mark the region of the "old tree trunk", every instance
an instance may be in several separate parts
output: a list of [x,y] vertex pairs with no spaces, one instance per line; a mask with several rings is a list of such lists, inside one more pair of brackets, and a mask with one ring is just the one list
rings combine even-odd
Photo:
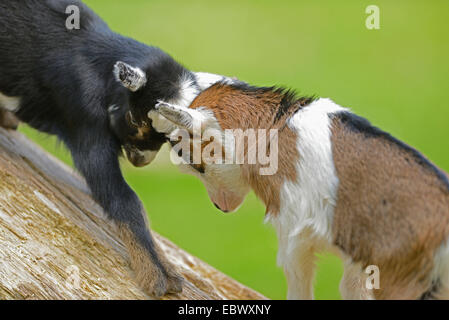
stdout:
[[[91,198],[84,181],[69,168],[36,146],[19,133],[0,128],[0,299],[149,299],[135,283],[126,250],[114,233],[114,228],[106,219],[101,209]],[[186,285],[182,294],[167,296],[166,299],[264,299],[263,296],[247,288],[184,251],[162,237],[155,235],[161,246],[172,262],[176,264],[186,279]]]

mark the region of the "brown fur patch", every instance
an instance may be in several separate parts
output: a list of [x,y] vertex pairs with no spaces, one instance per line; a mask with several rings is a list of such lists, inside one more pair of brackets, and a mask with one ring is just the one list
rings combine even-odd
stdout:
[[[250,185],[257,195],[266,205],[267,211],[275,215],[279,213],[280,207],[280,188],[286,180],[296,181],[297,177],[295,166],[299,159],[299,155],[296,147],[297,135],[287,127],[286,122],[305,102],[301,98],[295,102],[296,107],[290,108],[284,108],[283,112],[279,113],[285,95],[282,91],[266,89],[256,90],[246,90],[230,85],[216,84],[205,91],[194,100],[190,107],[196,108],[204,106],[213,112],[222,129],[240,129],[244,130],[251,129],[279,129],[278,170],[276,174],[269,176],[263,176],[259,174],[260,164],[251,165],[246,162],[242,167],[242,177]],[[266,151],[270,151],[268,145]]]
[[178,293],[182,291],[182,277],[177,272],[175,266],[168,262],[165,255],[156,243],[154,243],[158,258],[163,267],[163,268],[158,267],[158,263],[153,260],[148,251],[141,246],[137,240],[134,234],[126,224],[118,224],[117,227],[119,236],[123,241],[128,250],[130,257],[132,269],[135,271],[138,284],[147,292],[153,295],[154,297],[159,298],[168,293]]
[[417,162],[410,153],[387,139],[380,137],[367,137],[347,127],[336,117],[333,121],[332,134],[333,155],[338,177],[340,181],[333,223],[333,242],[355,262],[360,262],[364,268],[369,265],[377,265],[380,270],[380,289],[374,291],[374,296],[378,299],[417,299],[431,287],[430,278],[435,252],[449,236],[449,193],[439,178],[430,170]]

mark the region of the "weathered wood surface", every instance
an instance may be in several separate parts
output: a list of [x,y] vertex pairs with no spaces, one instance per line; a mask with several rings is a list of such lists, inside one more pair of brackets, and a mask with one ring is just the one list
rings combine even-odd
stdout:
[[[0,299],[150,299],[136,285],[125,248],[115,235],[114,228],[106,219],[101,209],[90,197],[84,181],[69,168],[28,140],[21,133],[0,129]],[[186,285],[182,294],[167,296],[166,299],[265,299],[263,296],[240,284],[179,248],[167,240],[155,234],[163,249],[180,270],[186,279]]]

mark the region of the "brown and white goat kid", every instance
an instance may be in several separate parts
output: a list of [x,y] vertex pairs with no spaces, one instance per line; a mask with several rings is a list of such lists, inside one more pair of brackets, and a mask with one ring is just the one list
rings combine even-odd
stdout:
[[[202,180],[216,206],[226,212],[236,210],[251,188],[266,205],[266,218],[276,229],[279,243],[278,262],[283,268],[288,280],[288,299],[312,299],[316,252],[327,250],[338,253],[344,261],[345,272],[339,288],[344,299],[409,299],[449,297],[449,185],[448,176],[415,150],[328,99],[299,98],[288,91],[271,88],[257,88],[242,84],[216,83],[199,95],[188,108],[161,102],[149,115],[156,130],[168,134],[175,148],[186,130],[188,137],[199,138],[203,158],[192,164],[192,156],[178,148],[178,153],[184,160],[182,167]],[[205,161],[204,153],[215,159],[236,159],[236,130],[256,129],[277,130],[276,141],[268,133],[257,136],[259,147],[265,144],[266,150],[278,153],[276,172],[271,175],[261,174],[262,164],[232,163],[225,161]],[[380,287],[369,286],[366,270],[379,270]],[[248,145],[243,156],[247,160],[252,145]],[[194,133],[195,125],[201,133]]]

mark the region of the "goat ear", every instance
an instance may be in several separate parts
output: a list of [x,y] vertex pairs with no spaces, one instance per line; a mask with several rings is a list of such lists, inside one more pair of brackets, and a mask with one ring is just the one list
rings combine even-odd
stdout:
[[191,133],[196,125],[201,129],[201,125],[205,119],[203,114],[197,110],[174,105],[164,102],[160,101],[155,107],[156,111],[165,118],[171,122],[177,127],[186,129]]
[[120,61],[119,61],[114,65],[114,69],[113,71],[115,78],[118,82],[121,82],[123,86],[134,92],[142,88],[147,83],[147,78],[145,72],[139,68],[130,66],[130,65]]

